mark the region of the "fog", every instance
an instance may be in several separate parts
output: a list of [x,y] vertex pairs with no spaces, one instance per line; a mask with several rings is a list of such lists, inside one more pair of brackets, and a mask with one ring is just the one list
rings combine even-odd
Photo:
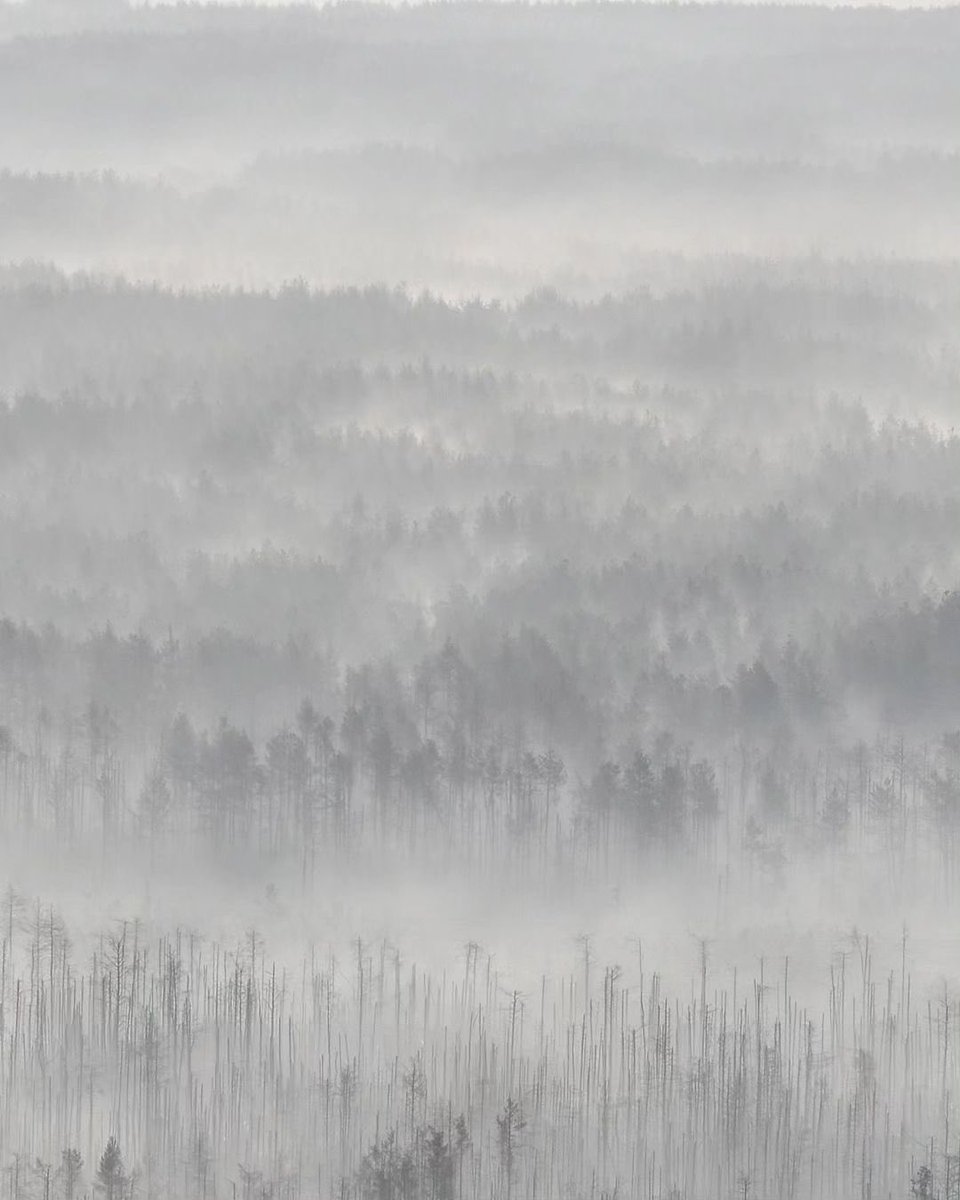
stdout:
[[960,643],[960,9],[678,4],[127,4],[120,0],[0,3],[0,1200],[956,1200],[960,1189]]

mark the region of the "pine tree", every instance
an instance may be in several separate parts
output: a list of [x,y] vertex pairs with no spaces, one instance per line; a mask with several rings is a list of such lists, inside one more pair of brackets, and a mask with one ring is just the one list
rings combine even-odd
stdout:
[[126,1179],[121,1151],[117,1139],[111,1135],[108,1141],[99,1161],[97,1172],[97,1187],[103,1194],[107,1200],[122,1200]]

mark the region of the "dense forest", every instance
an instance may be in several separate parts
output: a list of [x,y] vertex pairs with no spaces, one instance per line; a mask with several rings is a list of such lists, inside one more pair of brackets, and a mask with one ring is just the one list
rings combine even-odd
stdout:
[[0,2],[0,1200],[957,1200],[960,1187],[960,280],[959,10],[700,4],[146,5],[110,0]]

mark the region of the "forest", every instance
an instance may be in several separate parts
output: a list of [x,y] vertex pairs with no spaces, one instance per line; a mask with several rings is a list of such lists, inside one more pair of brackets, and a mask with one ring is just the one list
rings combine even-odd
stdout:
[[960,1200],[960,185],[960,9],[713,3],[136,4],[118,0],[0,2],[0,1200]]

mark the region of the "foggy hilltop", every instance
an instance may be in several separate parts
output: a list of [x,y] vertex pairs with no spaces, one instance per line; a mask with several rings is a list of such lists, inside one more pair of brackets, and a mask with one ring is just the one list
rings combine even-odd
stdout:
[[960,1166],[960,8],[701,3],[128,4],[118,0],[0,2],[0,1200],[959,1200]]

